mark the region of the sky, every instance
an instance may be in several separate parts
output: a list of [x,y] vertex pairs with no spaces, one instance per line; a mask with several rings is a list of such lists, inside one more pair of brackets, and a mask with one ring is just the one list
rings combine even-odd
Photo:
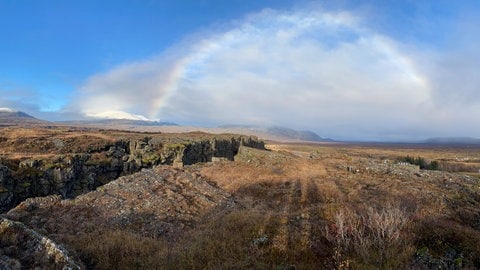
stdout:
[[344,140],[414,140],[432,137],[480,137],[480,1],[356,0],[323,1],[199,0],[195,1],[117,0],[92,1],[88,0],[0,0],[0,107],[24,111],[39,118],[53,121],[78,119],[121,118],[168,121],[184,125],[213,127],[226,124],[269,126],[284,126],[302,130],[312,130],[321,136]]

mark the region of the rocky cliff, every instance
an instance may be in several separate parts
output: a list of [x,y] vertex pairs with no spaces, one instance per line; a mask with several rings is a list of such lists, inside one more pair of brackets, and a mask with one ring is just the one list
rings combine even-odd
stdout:
[[[220,159],[233,160],[241,145],[257,148],[264,148],[264,143],[252,137],[227,135],[223,135],[219,137],[209,136],[197,136],[190,138],[157,136],[153,135],[140,138],[136,134],[129,137],[78,146],[65,147],[66,140],[51,137],[53,147],[63,150],[46,156],[38,155],[29,159],[0,158],[0,209],[4,212],[27,198],[55,194],[59,194],[64,198],[72,198],[78,195],[94,189],[119,177],[139,171],[143,168],[147,168],[163,164],[178,166],[189,165],[201,162],[210,162]],[[82,153],[68,153],[72,147],[83,149]]]
[[65,249],[48,238],[28,228],[22,223],[8,220],[0,217],[0,250],[2,250],[0,257],[0,269],[81,269],[78,263],[73,260]]

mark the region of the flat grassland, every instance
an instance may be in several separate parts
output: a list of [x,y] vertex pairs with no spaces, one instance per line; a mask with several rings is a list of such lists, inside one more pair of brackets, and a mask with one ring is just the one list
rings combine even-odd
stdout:
[[[186,166],[171,173],[164,172],[174,168],[161,167],[169,186],[160,194],[170,201],[178,197],[185,205],[180,209],[154,209],[131,222],[111,224],[112,215],[107,217],[92,207],[95,193],[83,195],[67,203],[13,209],[7,216],[20,221],[66,246],[87,268],[102,269],[406,269],[433,269],[480,268],[480,148],[469,146],[440,146],[396,144],[283,144],[270,142],[267,151],[242,147],[234,161],[223,161]],[[223,200],[200,207],[200,203],[187,196],[188,186],[204,181],[213,187],[201,195],[212,202],[219,196]],[[165,234],[151,233],[149,216],[169,211],[174,214],[165,215],[164,223],[174,224],[173,229]],[[438,170],[423,170],[404,161],[406,157],[421,158],[427,163],[438,162]],[[97,193],[112,197],[116,194],[112,184]],[[128,190],[129,183],[142,180],[131,176],[122,182],[121,189]],[[186,223],[177,218],[188,212],[191,218]],[[113,210],[117,206],[95,205]],[[134,199],[124,197],[125,204]]]

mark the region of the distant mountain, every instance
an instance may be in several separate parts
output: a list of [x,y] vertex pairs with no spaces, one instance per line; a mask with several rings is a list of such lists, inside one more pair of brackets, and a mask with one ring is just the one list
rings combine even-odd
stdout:
[[177,126],[177,124],[169,122],[154,121],[142,120],[120,119],[97,119],[93,120],[82,120],[66,121],[56,122],[60,124],[73,125],[78,125],[97,126],[101,125],[102,126],[106,126],[110,128],[117,126],[119,127],[130,126],[147,126],[151,127],[158,126]]
[[303,141],[326,142],[333,142],[332,139],[320,137],[319,135],[312,131],[308,131],[302,130],[303,131],[296,130],[289,128],[276,126],[272,127],[265,127],[242,125],[223,125],[218,128],[231,130],[237,132],[244,130],[244,133],[248,133],[248,131],[260,137],[269,137],[275,140],[284,140]]
[[282,127],[270,127],[268,128],[267,129],[267,133],[277,136],[294,139],[296,140],[307,141],[333,141],[332,139],[319,137],[321,136],[312,131],[307,131],[303,130],[299,131],[288,128]]
[[33,125],[37,125],[48,124],[49,122],[42,120],[36,118],[24,112],[18,111],[8,108],[0,108],[0,125],[3,126],[10,126]]
[[467,144],[471,145],[476,144],[480,144],[480,138],[464,137],[438,137],[436,138],[430,138],[424,141],[424,143],[433,144]]
[[14,119],[18,118],[25,119],[23,118],[32,119],[36,119],[36,118],[23,112],[19,111],[0,110],[0,118],[3,119]]

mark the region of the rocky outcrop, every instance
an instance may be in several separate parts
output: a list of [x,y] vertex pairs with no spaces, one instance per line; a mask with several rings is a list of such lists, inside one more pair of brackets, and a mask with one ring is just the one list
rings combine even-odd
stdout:
[[73,260],[65,249],[48,238],[35,231],[28,228],[22,223],[9,220],[4,218],[0,218],[0,269],[81,269],[78,263]]
[[[134,174],[121,177],[93,191],[68,200],[62,200],[59,195],[54,195],[27,199],[2,216],[15,222],[6,221],[15,226],[20,226],[21,230],[2,232],[3,223],[0,223],[0,269],[36,269],[37,265],[41,269],[77,269],[72,262],[69,267],[61,267],[73,256],[82,269],[118,269],[99,264],[98,259],[108,261],[116,256],[133,256],[152,251],[151,246],[141,244],[146,240],[154,242],[158,239],[178,239],[179,235],[194,227],[206,215],[217,210],[229,211],[238,205],[233,196],[209,179],[201,175],[195,167],[176,168],[164,165],[149,169],[144,169]],[[122,269],[155,269],[139,262],[119,268]],[[127,235],[136,237],[126,239],[140,241],[137,243],[123,243],[122,239]],[[48,238],[64,245],[69,252],[48,240]],[[131,246],[132,253],[115,253]],[[101,249],[94,248],[95,254],[91,254],[91,246],[106,247]],[[119,245],[112,249],[108,248],[112,242]],[[48,237],[39,236],[28,227]],[[2,261],[10,268],[2,266]],[[44,262],[40,265],[37,260]]]
[[18,204],[27,198],[58,194],[65,198],[73,198],[81,194],[94,189],[124,175],[128,175],[139,171],[143,168],[148,168],[163,164],[181,166],[221,159],[233,160],[241,145],[264,149],[264,143],[252,137],[239,136],[184,139],[149,136],[139,139],[120,139],[108,144],[85,146],[85,153],[60,154],[49,158],[39,158],[20,160],[0,160],[0,210],[5,211]]
[[233,207],[235,202],[232,196],[213,182],[199,174],[194,168],[175,168],[171,166],[157,166],[151,169],[144,169],[134,174],[121,177],[92,191],[70,200],[61,200],[60,196],[55,195],[39,198],[29,198],[4,215],[9,219],[23,222],[28,226],[46,234],[65,235],[75,234],[91,230],[119,228],[132,230],[140,234],[155,238],[161,236],[171,236],[183,228],[191,226],[205,213],[216,207]]
[[229,140],[221,140],[215,139],[208,141],[202,141],[190,143],[181,147],[176,161],[182,165],[189,165],[201,162],[211,162],[215,158],[221,158],[233,161],[239,150],[240,146],[244,146],[261,149],[264,149],[264,143],[250,137],[242,137],[238,138],[232,138]]

